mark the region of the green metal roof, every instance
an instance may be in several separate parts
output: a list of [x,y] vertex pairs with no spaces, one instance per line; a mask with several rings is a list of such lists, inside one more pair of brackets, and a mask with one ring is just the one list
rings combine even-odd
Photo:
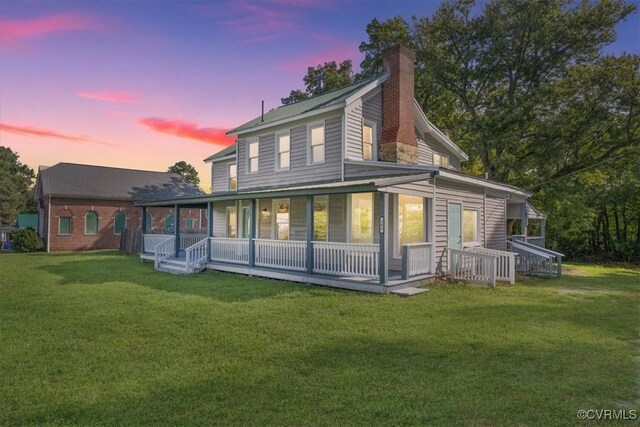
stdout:
[[351,95],[368,84],[376,80],[381,78],[381,76],[376,76],[357,83],[300,101],[279,107],[271,110],[265,113],[263,118],[260,116],[250,121],[227,132],[227,134],[238,134],[250,131],[254,128],[261,127],[269,124],[292,119],[300,115],[310,113],[333,106],[337,106]]
[[231,155],[235,155],[236,149],[236,143],[233,143],[233,144],[229,146],[210,156],[203,161],[205,162],[211,162]]

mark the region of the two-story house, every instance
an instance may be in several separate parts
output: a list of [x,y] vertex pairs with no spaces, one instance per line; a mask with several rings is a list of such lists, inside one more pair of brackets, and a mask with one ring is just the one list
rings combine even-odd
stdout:
[[[346,87],[272,110],[230,131],[237,139],[236,143],[206,159],[212,169],[212,194],[205,197],[145,202],[144,207],[172,206],[177,213],[182,208],[207,208],[209,212],[209,237],[189,248],[180,247],[179,229],[161,247],[147,248],[143,257],[154,258],[158,268],[170,271],[191,271],[208,268],[331,286],[380,292],[458,270],[456,276],[474,281],[513,280],[514,259],[507,249],[507,219],[518,219],[525,237],[528,219],[544,217],[526,202],[531,194],[519,188],[461,173],[460,165],[469,158],[449,137],[430,122],[414,98],[414,54],[405,47],[397,46],[383,52],[384,74]],[[520,241],[515,250],[532,244]]]

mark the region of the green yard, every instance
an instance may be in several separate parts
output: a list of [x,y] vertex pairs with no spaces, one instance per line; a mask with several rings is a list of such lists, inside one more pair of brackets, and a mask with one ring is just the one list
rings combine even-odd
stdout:
[[358,424],[521,425],[578,424],[578,409],[640,409],[639,383],[640,271],[618,268],[569,266],[565,279],[527,281],[511,287],[432,285],[430,292],[411,298],[346,292],[212,272],[184,278],[155,272],[150,264],[141,266],[137,258],[110,252],[48,255],[0,254],[0,424],[226,424],[347,425]]

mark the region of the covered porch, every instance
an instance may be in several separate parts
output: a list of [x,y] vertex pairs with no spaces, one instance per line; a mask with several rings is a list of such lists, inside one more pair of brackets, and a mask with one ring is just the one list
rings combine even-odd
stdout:
[[[406,183],[416,181],[416,177],[387,178],[370,181],[344,182],[295,189],[264,191],[243,194],[227,193],[202,198],[149,203],[141,206],[173,206],[177,225],[173,234],[145,234],[141,258],[153,260],[157,269],[177,273],[192,273],[206,269],[211,269],[342,288],[384,293],[396,288],[407,287],[433,277],[435,272],[434,229],[434,202],[430,194],[427,174],[423,185]],[[207,234],[182,234],[179,225],[180,208],[201,208],[207,210]]]

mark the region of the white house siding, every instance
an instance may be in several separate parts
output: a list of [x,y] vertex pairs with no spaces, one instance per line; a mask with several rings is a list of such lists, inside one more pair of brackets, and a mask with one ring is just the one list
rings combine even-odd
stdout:
[[486,237],[486,247],[491,249],[502,250],[506,250],[506,241],[507,237],[506,222],[506,199],[487,195],[486,200],[486,229],[485,233]]
[[345,155],[347,159],[354,160],[362,160],[362,129],[363,119],[376,123],[376,140],[380,142],[380,137],[382,129],[382,97],[380,89],[376,89],[365,97],[356,101],[346,108],[345,113],[346,133],[345,131],[346,141]]
[[447,257],[447,252],[448,238],[447,234],[448,220],[448,202],[461,202],[463,209],[468,208],[479,209],[479,239],[481,244],[485,245],[484,238],[484,190],[481,188],[444,180],[443,178],[437,178],[435,187],[436,195],[435,215],[436,265],[436,271],[440,274],[448,274]]
[[222,201],[220,202],[214,202],[213,207],[213,237],[227,237],[227,230],[226,217],[227,207],[235,206],[237,202],[233,201]]
[[229,191],[228,185],[229,179],[229,165],[235,163],[235,161],[230,161],[226,162],[212,163],[212,181],[211,186],[212,192],[222,192]]
[[460,160],[453,153],[448,150],[430,134],[426,134],[418,143],[419,164],[426,165],[433,165],[433,152],[443,155],[447,155],[449,158],[449,167],[455,170],[460,170]]
[[[312,119],[299,121],[261,133],[243,135],[237,142],[238,152],[238,189],[243,190],[268,187],[281,187],[289,185],[312,182],[335,181],[341,179],[342,145],[342,116],[326,115]],[[307,165],[308,146],[307,135],[307,124],[325,120],[325,162],[321,164]],[[291,139],[290,170],[275,171],[275,133],[290,130]],[[247,173],[247,137],[255,137],[259,138],[259,161],[258,171],[254,173]]]

